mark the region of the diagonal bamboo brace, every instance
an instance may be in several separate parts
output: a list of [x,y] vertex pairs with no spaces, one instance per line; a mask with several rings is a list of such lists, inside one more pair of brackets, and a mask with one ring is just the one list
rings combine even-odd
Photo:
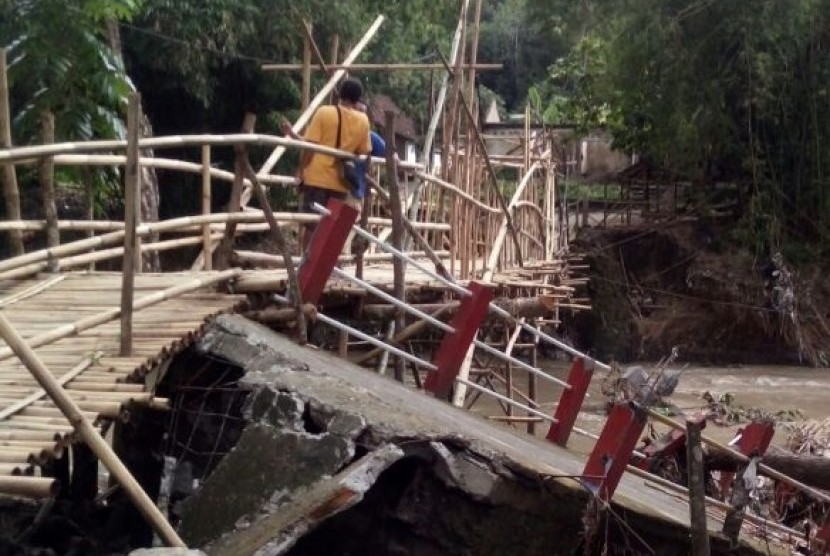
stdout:
[[163,541],[171,547],[187,547],[146,493],[93,425],[83,414],[77,405],[42,362],[33,350],[18,333],[6,316],[0,313],[0,335],[23,363],[80,436],[120,484],[140,512],[147,520]]

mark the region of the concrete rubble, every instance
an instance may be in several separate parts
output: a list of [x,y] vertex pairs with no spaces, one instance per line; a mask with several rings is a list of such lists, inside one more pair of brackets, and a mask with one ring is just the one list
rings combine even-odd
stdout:
[[[486,422],[435,399],[350,365],[321,351],[301,347],[239,316],[221,316],[210,325],[198,348],[208,354],[234,362],[247,371],[239,386],[251,390],[243,412],[247,423],[239,441],[197,491],[182,504],[179,530],[185,541],[212,556],[342,553],[427,555],[450,554],[569,554],[597,541],[582,534],[588,494],[574,479],[582,460],[560,448],[553,458],[550,446]],[[682,521],[684,505],[661,512],[647,497],[636,501],[636,488],[622,487],[617,515],[625,515],[626,526],[610,518],[602,541],[635,549],[630,553],[677,554],[686,551],[688,534]],[[732,554],[759,554],[746,544]],[[713,538],[713,555],[726,548]],[[639,539],[626,535],[627,527],[636,529]]]

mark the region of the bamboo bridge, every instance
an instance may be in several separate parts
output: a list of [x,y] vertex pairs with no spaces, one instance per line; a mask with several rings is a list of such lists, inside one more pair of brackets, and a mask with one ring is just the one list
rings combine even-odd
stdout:
[[[608,503],[623,475],[660,488],[648,496],[649,503],[671,505],[688,490],[636,466],[635,446],[648,419],[678,431],[685,426],[639,406],[617,405],[599,436],[579,428],[577,421],[594,371],[610,368],[555,337],[561,311],[589,310],[580,258],[569,253],[562,222],[569,221],[557,199],[555,151],[547,135],[526,133],[514,155],[490,158],[472,112],[461,95],[453,120],[465,123],[466,134],[444,142],[441,167],[398,160],[392,155],[376,162],[370,181],[374,190],[359,209],[336,202],[311,214],[271,211],[267,188],[293,185],[293,178],[272,172],[287,149],[305,149],[347,159],[351,154],[299,140],[254,133],[255,119],[247,116],[239,134],[139,137],[140,98],[130,97],[127,140],[48,144],[0,150],[0,167],[38,163],[43,181],[51,182],[55,165],[124,167],[124,221],[65,221],[48,209],[45,221],[8,220],[0,223],[2,234],[47,233],[47,246],[0,261],[0,415],[0,494],[41,498],[53,497],[61,485],[53,464],[80,445],[86,444],[122,486],[165,543],[182,546],[180,537],[119,460],[105,438],[113,423],[127,418],[136,406],[170,410],[170,400],[154,395],[168,363],[201,336],[205,323],[223,313],[241,313],[303,342],[306,322],[321,322],[338,332],[337,353],[344,358],[381,368],[389,356],[396,360],[395,377],[403,382],[408,368],[415,386],[463,408],[488,395],[504,405],[503,422],[530,428],[550,423],[547,439],[561,450],[575,433],[597,443],[588,457],[571,454],[567,458],[586,463],[580,481],[600,500]],[[160,221],[142,220],[143,171],[156,169],[200,176],[201,212]],[[295,132],[303,127],[380,25],[380,17],[295,123]],[[538,368],[536,357],[541,344],[569,355],[575,363],[567,380],[556,379]],[[760,527],[773,542],[785,544],[799,533],[748,513],[743,534],[756,538]],[[177,264],[167,272],[145,272],[142,265],[149,254],[174,251]],[[307,253],[299,253],[290,239],[299,225],[318,224]],[[708,499],[709,530],[720,528],[728,504]],[[539,380],[554,388],[554,416],[540,410]],[[429,329],[441,332],[423,349],[407,348],[407,340]],[[159,154],[170,148],[200,152],[200,163],[164,157]],[[215,167],[213,160],[218,149],[233,149],[234,171]],[[212,187],[223,182],[230,192],[228,205],[216,212]],[[243,248],[240,240],[265,237],[271,242],[269,249]],[[263,147],[271,152],[259,171],[251,167],[250,157]],[[716,445],[745,462],[754,445],[742,450]],[[515,172],[515,182],[502,188],[499,167]],[[781,480],[825,501],[827,496],[780,476]],[[371,318],[381,330],[365,330],[353,322]],[[390,114],[385,132],[394,140],[394,117]],[[437,110],[427,143],[432,141],[440,114]],[[636,497],[636,483],[628,482],[627,497]]]

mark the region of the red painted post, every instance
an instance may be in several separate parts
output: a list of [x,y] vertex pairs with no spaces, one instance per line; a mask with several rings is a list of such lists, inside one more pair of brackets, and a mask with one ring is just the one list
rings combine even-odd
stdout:
[[[639,457],[635,454],[632,458],[632,464],[644,470],[649,471],[656,460],[674,457],[680,450],[685,450],[686,438],[686,431],[682,428],[673,428],[673,429],[652,442],[640,450],[646,458]],[[699,414],[691,418],[700,426],[701,429],[705,429],[707,422],[705,414]],[[684,452],[681,457],[686,457]]]
[[591,381],[594,368],[593,361],[587,362],[582,358],[576,358],[573,362],[567,381],[570,388],[564,390],[562,394],[554,415],[555,422],[551,425],[546,439],[561,446],[565,446],[573,429],[575,422],[584,400],[586,393]]
[[[775,432],[773,421],[753,421],[738,432],[739,438],[731,443],[736,450],[748,457],[760,456],[764,455],[770,444]],[[731,472],[721,472],[719,484],[722,492],[726,492],[731,484],[735,474]]]
[[468,288],[473,295],[463,298],[457,312],[449,324],[455,329],[455,334],[445,334],[439,347],[433,359],[433,363],[438,369],[429,373],[424,383],[424,388],[439,398],[446,397],[451,390],[469,347],[473,341],[480,325],[488,310],[493,297],[493,289],[477,282],[471,282]]
[[307,249],[306,257],[299,270],[298,277],[300,288],[304,303],[317,304],[321,295],[348,237],[349,233],[357,218],[359,212],[350,205],[335,199],[329,199],[326,207],[331,213],[322,217],[315,229]]
[[584,469],[582,483],[604,501],[610,501],[616,488],[619,483],[647,420],[645,412],[637,406],[630,404],[618,404],[613,407],[610,414]]
[[816,535],[815,540],[823,544],[825,552],[830,549],[830,520],[827,520],[817,532]]

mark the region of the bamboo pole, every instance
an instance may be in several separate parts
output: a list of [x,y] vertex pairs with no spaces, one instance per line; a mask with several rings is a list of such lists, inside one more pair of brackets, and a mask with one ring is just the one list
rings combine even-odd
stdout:
[[[397,171],[395,151],[395,113],[388,110],[385,114],[384,132],[386,137],[386,144],[390,146],[386,151],[387,161],[387,183],[390,200],[389,204],[393,223],[392,230],[392,246],[396,249],[403,251],[403,238],[404,230],[402,221],[403,217]],[[406,304],[405,285],[405,267],[403,261],[397,256],[393,261],[394,296],[402,303]],[[405,362],[402,358],[396,357],[395,379],[400,382],[404,381]],[[398,334],[405,328],[405,318],[402,311],[398,311],[395,318],[395,330]]]
[[[762,463],[758,463],[758,469],[759,473],[790,486],[825,504],[830,502],[830,494],[812,487]],[[736,459],[742,463],[748,464],[751,458],[713,439],[701,434],[701,438],[702,442]],[[652,410],[647,410],[649,417],[673,428],[685,430],[684,425],[677,421]]]
[[[384,72],[403,71],[430,71],[443,69],[443,65],[438,63],[360,63],[348,65],[333,63],[323,65],[319,62],[311,65],[311,70],[328,72],[343,69],[355,71],[380,71]],[[292,71],[301,71],[305,68],[303,64],[289,63],[282,63],[278,64],[263,64],[261,67],[263,71],[269,72]],[[505,66],[501,63],[478,63],[472,64],[466,63],[461,66],[462,70],[473,69],[479,71],[500,71]]]
[[[402,223],[407,233],[423,251],[425,254],[435,266],[436,272],[448,280],[453,279],[440,259],[439,253],[433,250],[426,239],[420,235],[411,221],[402,215]],[[374,178],[367,176],[367,181],[378,193],[379,197],[389,204],[391,211],[391,203],[390,194],[382,189]],[[358,278],[362,278],[362,267],[360,275],[355,274]],[[366,225],[361,221],[361,227],[365,229]],[[442,251],[441,253],[449,253]]]
[[33,498],[46,498],[55,494],[58,487],[57,481],[53,478],[41,477],[5,476],[0,476],[0,492],[8,494],[28,497]]
[[[495,272],[495,268],[502,250],[507,234],[507,221],[503,218],[494,243],[489,254],[482,279],[486,282],[491,281]],[[508,211],[512,210],[516,203],[518,203],[534,172],[538,170],[540,163],[534,163],[519,184],[508,206]],[[475,346],[471,345],[466,355],[459,372],[459,377],[466,380],[469,376]],[[454,405],[458,407],[462,407],[466,396],[466,386],[462,381],[456,384],[453,400]]]
[[[244,171],[242,157],[237,149],[234,159],[234,174],[235,176],[227,208],[228,213],[242,212],[242,199],[243,193]],[[218,269],[227,269],[230,263],[229,258],[231,254],[236,230],[236,223],[230,223],[226,226],[224,235],[217,249],[216,258],[216,265]],[[242,127],[245,132],[253,131],[255,115],[251,113],[246,113],[244,117]]]
[[[510,232],[516,251],[520,250],[518,235],[517,231],[512,222],[510,207],[506,203],[504,197],[498,189],[498,178],[487,154],[486,144],[481,136],[475,117],[471,108],[464,97],[460,94],[459,99],[465,111],[470,124],[469,129],[473,131],[473,134],[480,148],[492,185],[494,195],[503,213],[504,222],[506,225],[506,230]],[[516,259],[520,267],[522,263],[521,253],[517,251]],[[450,72],[449,64],[446,69]],[[447,62],[442,56],[442,61]]]
[[311,58],[312,54],[311,49],[311,24],[303,20],[302,25],[304,30],[303,53],[302,71],[301,92],[301,108],[304,112],[308,108],[311,96]]
[[[379,15],[358,43],[351,51],[342,64],[342,68],[338,69],[310,103],[308,107],[294,124],[292,128],[295,133],[299,133],[308,124],[312,115],[333,89],[368,43],[374,36],[384,20],[384,16]],[[261,176],[269,174],[285,152],[285,147],[279,147],[272,152],[257,174]],[[243,197],[243,206],[247,204],[250,192],[247,199]]]
[[686,420],[687,439],[686,443],[690,517],[690,523],[692,542],[692,556],[710,556],[709,536],[707,524],[705,492],[705,476],[703,456],[701,441],[701,424],[692,420]]
[[[210,145],[203,145],[201,150],[202,174],[202,214],[207,215],[211,213],[211,179],[210,172],[211,150]],[[211,241],[211,233],[210,224],[205,223],[203,226],[202,232],[203,236],[203,244],[202,249],[204,269],[209,271],[212,270]]]
[[[43,207],[46,224],[46,243],[48,248],[54,248],[60,244],[59,230],[57,224],[57,211],[55,199],[54,166],[51,158],[47,157],[41,160],[39,175],[43,201]],[[55,137],[55,126],[54,115],[48,111],[41,114],[42,139],[44,144],[54,143]],[[54,261],[50,261],[49,272],[57,272]]]
[[[46,260],[51,257],[59,258],[63,256],[117,243],[123,239],[125,234],[124,229],[103,235],[64,244],[53,249],[43,249],[17,257],[0,261],[0,271],[6,271]],[[190,216],[143,224],[136,229],[136,234],[144,236],[153,233],[161,233],[179,230],[195,230],[205,223],[218,224],[233,222],[262,222],[265,216],[259,211],[248,211],[237,213],[215,213],[208,215]],[[274,217],[280,222],[309,223],[319,222],[320,216],[315,214],[277,213]],[[439,222],[412,222],[413,229],[428,231],[449,231],[450,225]],[[384,218],[369,218],[369,224],[375,226],[391,226],[391,220]],[[262,231],[257,228],[251,231]],[[123,222],[118,225],[123,227]]]
[[140,112],[140,94],[136,92],[129,95],[127,123],[127,136],[128,140],[127,159],[125,178],[125,198],[124,202],[125,212],[124,254],[122,265],[121,309],[120,347],[119,352],[121,356],[129,356],[132,352],[132,319],[134,296],[134,285],[136,264],[141,265],[140,253],[137,249],[137,236],[136,231],[138,220],[138,215],[136,209],[138,203],[140,171],[138,162],[139,152],[138,147]]
[[[98,231],[112,231],[124,229],[123,221],[98,221],[76,220],[58,220],[56,223],[58,230],[83,231],[97,230]],[[11,230],[32,231],[41,231],[46,230],[48,225],[45,220],[21,220],[17,221],[0,221],[0,232],[7,232]]]
[[[263,134],[241,134],[209,135],[180,135],[138,139],[140,149],[154,149],[177,148],[207,144],[215,146],[231,146],[242,143],[249,145],[255,145],[288,148],[297,148],[346,159],[355,159],[355,154],[299,139]],[[126,140],[108,140],[102,141],[70,142],[31,146],[0,149],[0,166],[11,162],[23,163],[47,156],[54,156],[56,164],[71,164],[75,161],[86,161],[100,165],[109,165],[117,163],[117,159],[90,158],[64,158],[73,155],[79,157],[78,153],[113,150],[126,150],[127,144]],[[197,173],[201,172],[201,164],[167,159],[159,159],[158,167],[168,167],[172,169],[187,169]],[[399,161],[398,166],[405,169],[419,170],[423,168],[419,163]],[[153,157],[142,157],[141,164],[152,164]],[[273,176],[264,176],[260,182],[273,182]],[[371,161],[385,164],[385,158],[373,158]]]
[[[10,149],[12,145],[9,89],[7,75],[6,48],[0,48],[0,148]],[[5,205],[5,212],[7,220],[21,220],[20,197],[14,164],[3,165],[2,172],[3,184],[3,193]],[[10,235],[10,248],[13,256],[18,256],[24,254],[24,247],[21,233],[13,230]]]
[[[445,72],[442,78],[442,82],[436,102],[434,106],[424,143],[421,162],[425,172],[432,173],[432,151],[435,134],[444,109],[449,81],[449,74]],[[465,4],[462,9],[451,46],[450,58],[453,64],[459,63],[459,49],[464,28],[463,19],[466,15],[467,6],[470,0],[464,0]],[[407,200],[408,215],[410,220],[416,220],[421,192],[421,186],[417,184]],[[446,158],[448,153],[444,152],[442,158]],[[448,145],[443,145],[446,151]]]
[[[276,255],[254,251],[242,250],[235,250],[234,253],[238,260],[255,264],[271,265],[280,268],[285,268],[285,261],[283,255]],[[420,251],[409,251],[405,253],[409,258],[420,259],[426,258],[431,260],[433,254],[437,257],[449,257],[449,251],[432,252]],[[394,255],[386,253],[373,253],[364,255],[364,262],[392,262]],[[338,263],[356,263],[357,259],[357,255],[342,254],[338,256]],[[295,266],[301,262],[302,257],[296,256],[291,258],[292,262]],[[361,279],[361,276],[357,276],[357,266],[355,266],[355,276]]]
[[[126,157],[122,155],[104,154],[61,154],[53,156],[54,164],[64,166],[123,166],[126,162]],[[140,161],[142,167],[173,170],[202,175],[204,171],[203,164],[164,158],[141,156]],[[260,180],[261,183],[287,185],[294,183],[294,178],[290,176],[269,175]],[[209,167],[208,172],[211,177],[228,182],[233,182],[233,173],[228,171]],[[204,143],[201,147],[210,146],[210,143]]]
[[[269,225],[271,236],[281,252],[288,278],[289,289],[295,310],[298,343],[302,345],[307,344],[307,327],[305,315],[303,311],[303,300],[296,269],[293,264],[289,247],[275,218],[269,202],[263,189],[257,181],[256,173],[251,166],[244,147],[240,146],[237,155],[241,160],[241,166],[244,173],[253,184],[253,190],[267,221]],[[250,125],[252,130],[254,123],[254,117],[246,120],[246,125]]]
[[[482,6],[482,0],[476,0],[475,9],[475,13],[473,23],[473,39],[470,52],[470,59],[468,67],[469,73],[468,81],[469,91],[468,99],[471,104],[475,105],[475,87],[477,64],[477,53],[479,41]],[[459,69],[464,69],[463,66]]]
[[40,360],[33,350],[23,339],[4,315],[0,313],[0,333],[9,346],[29,370],[72,425],[74,429],[96,455],[122,487],[140,512],[164,541],[170,546],[187,547],[140,485],[130,473],[98,431],[84,415],[75,402],[55,379],[51,373]]
[[[7,407],[3,408],[0,412],[0,421],[4,420],[47,395],[46,391],[41,389]],[[95,355],[85,358],[69,371],[56,380],[57,384],[63,386],[75,378],[91,366],[95,360],[102,353],[98,352]]]
[[[338,67],[333,69],[333,66],[337,66],[339,58],[340,39],[338,34],[334,34],[332,37],[331,48],[331,61],[328,67],[324,67],[321,60],[320,66],[324,72],[330,75]],[[332,90],[329,95],[328,100],[328,104],[334,104],[336,100],[335,90]]]

